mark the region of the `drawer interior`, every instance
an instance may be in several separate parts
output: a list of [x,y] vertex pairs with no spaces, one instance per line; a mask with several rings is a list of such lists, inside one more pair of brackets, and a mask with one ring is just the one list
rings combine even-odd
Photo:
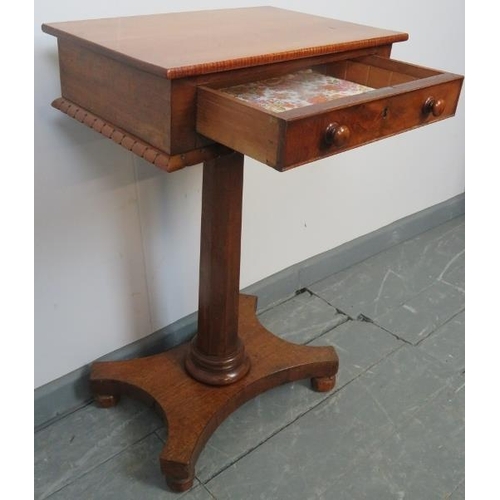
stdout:
[[329,63],[262,80],[248,82],[218,89],[222,93],[252,106],[274,113],[279,113],[369,92],[381,88],[389,87],[441,74],[437,71],[375,56],[366,57]]
[[310,105],[330,101],[342,97],[359,94],[374,89],[367,86],[359,84],[349,80],[322,73],[312,69],[307,69],[272,78],[221,89],[225,93],[245,102],[261,107],[268,111],[278,113]]
[[370,56],[352,60],[341,61],[328,67],[323,66],[323,70],[333,75],[344,79],[371,87],[375,89],[396,85],[441,74],[441,72],[431,69],[413,65],[390,59],[383,58],[375,56]]
[[463,77],[378,56],[364,56],[285,70],[258,79],[247,73],[244,80],[218,82],[209,86],[199,86],[197,90],[197,132],[232,149],[239,151],[279,170],[283,170],[356,147],[449,117],[455,113]]

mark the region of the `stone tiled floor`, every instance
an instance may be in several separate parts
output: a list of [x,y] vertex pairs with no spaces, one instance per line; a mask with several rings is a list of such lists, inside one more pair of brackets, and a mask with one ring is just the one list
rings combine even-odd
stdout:
[[307,380],[276,388],[247,403],[228,418],[213,435],[198,461],[196,487],[182,495],[168,492],[159,469],[158,455],[167,436],[160,420],[150,409],[127,399],[114,409],[103,410],[90,405],[35,433],[35,498],[56,500],[125,499],[159,499],[182,498],[186,500],[225,499],[285,499],[456,500],[464,498],[464,221],[462,216],[317,283],[295,297],[259,315],[264,326],[293,342],[336,346],[341,362],[337,388],[329,394],[311,392]]

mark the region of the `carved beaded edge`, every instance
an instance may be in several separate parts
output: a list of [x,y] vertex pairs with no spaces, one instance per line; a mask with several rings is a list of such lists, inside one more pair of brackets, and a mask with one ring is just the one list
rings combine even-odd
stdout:
[[95,131],[112,140],[119,145],[157,167],[168,172],[172,172],[183,168],[187,166],[194,165],[202,162],[232,152],[230,149],[218,144],[176,155],[170,155],[156,148],[97,116],[78,105],[62,97],[55,99],[52,103],[53,107],[87,126]]

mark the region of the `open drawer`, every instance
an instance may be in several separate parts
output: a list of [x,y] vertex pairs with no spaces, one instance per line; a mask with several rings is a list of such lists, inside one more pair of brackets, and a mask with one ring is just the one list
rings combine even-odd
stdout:
[[367,56],[325,64],[264,80],[239,83],[235,85],[199,86],[197,101],[197,132],[279,170],[283,170],[343,151],[452,116],[455,112],[463,80],[462,76],[442,72],[378,56]]

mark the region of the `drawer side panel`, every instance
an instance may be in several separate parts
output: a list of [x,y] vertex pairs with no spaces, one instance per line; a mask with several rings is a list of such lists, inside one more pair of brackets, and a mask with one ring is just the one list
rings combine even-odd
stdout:
[[91,51],[67,40],[59,39],[59,56],[62,96],[134,135],[161,150],[170,153],[170,81],[141,71]]
[[238,102],[234,99],[222,95],[210,89],[201,87],[198,89],[197,132],[213,140],[271,166],[275,166],[281,151],[280,124],[278,119],[259,110]]

